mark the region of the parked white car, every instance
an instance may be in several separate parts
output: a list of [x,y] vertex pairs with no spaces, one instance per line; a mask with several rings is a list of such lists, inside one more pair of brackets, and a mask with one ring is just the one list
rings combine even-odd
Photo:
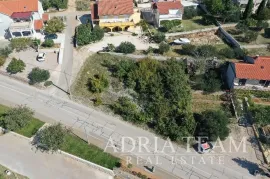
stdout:
[[180,38],[178,39],[177,39],[173,41],[174,43],[175,44],[180,45],[185,44],[189,44],[190,42],[190,40],[186,38]]
[[39,53],[37,57],[37,61],[41,62],[45,61],[45,55],[47,54],[43,53]]

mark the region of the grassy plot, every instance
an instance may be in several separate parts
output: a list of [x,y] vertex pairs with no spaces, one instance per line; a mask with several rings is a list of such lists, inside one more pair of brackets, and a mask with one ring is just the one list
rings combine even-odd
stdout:
[[[9,169],[1,165],[0,166],[0,179],[27,179],[27,177],[23,176],[13,172],[14,171],[10,171]],[[9,170],[9,171],[13,173],[9,176],[7,176],[5,172],[7,170]]]
[[192,111],[196,113],[200,113],[206,110],[209,110],[222,109],[223,100],[222,102],[220,99],[220,95],[206,95],[197,93],[193,93],[192,96]]
[[190,31],[195,30],[208,28],[215,27],[215,25],[204,25],[202,19],[202,17],[200,16],[196,16],[198,17],[194,17],[193,19],[186,20],[182,20],[182,24],[184,31]]
[[[15,131],[13,131],[27,137],[32,137],[44,123],[44,122],[41,121],[35,118],[32,118],[27,125],[19,130]],[[7,110],[11,108],[8,107],[3,105],[0,105],[0,119],[2,115],[4,115]]]
[[69,134],[65,136],[65,141],[64,143],[60,149],[64,151],[77,156],[81,158],[97,164],[107,168],[112,169],[120,162],[120,159],[117,158],[108,153],[106,153],[101,149],[93,145],[88,145],[85,141],[74,135],[70,134]]

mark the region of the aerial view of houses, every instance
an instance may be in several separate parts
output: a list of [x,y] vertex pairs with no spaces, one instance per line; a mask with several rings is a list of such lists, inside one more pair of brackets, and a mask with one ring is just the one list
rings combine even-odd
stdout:
[[265,179],[270,177],[270,9],[270,0],[104,0],[0,0],[0,152],[0,178],[13,179],[17,178],[44,179],[52,178],[99,179],[180,179]]

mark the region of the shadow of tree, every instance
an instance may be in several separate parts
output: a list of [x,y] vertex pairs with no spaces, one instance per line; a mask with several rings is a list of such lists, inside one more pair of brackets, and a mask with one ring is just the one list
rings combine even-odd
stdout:
[[237,158],[233,158],[232,160],[237,163],[237,164],[243,168],[247,169],[248,170],[250,174],[254,175],[254,173],[256,170],[260,172],[260,173],[264,171],[260,168],[259,164],[249,161],[243,158],[239,158],[239,157]]

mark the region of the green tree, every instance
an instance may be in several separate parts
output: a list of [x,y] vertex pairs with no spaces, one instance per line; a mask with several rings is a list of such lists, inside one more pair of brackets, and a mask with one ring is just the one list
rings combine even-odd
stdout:
[[12,59],[7,68],[7,72],[9,72],[11,74],[15,74],[19,72],[22,72],[25,68],[26,67],[25,63],[21,60],[19,59],[18,61],[16,58],[12,58]]
[[103,92],[107,87],[108,89],[109,83],[108,78],[103,74],[100,75],[98,74],[94,75],[93,77],[89,78],[89,83],[88,81],[89,89],[90,91],[94,93],[99,93]]
[[33,117],[34,112],[29,108],[25,106],[19,106],[8,110],[3,117],[3,124],[4,128],[9,129],[7,130],[15,131],[22,128],[26,126]]
[[198,118],[197,123],[196,135],[199,136],[207,136],[211,142],[217,140],[218,136],[221,140],[225,140],[228,136],[230,131],[228,127],[229,121],[228,117],[226,115],[223,111],[219,110],[207,110],[203,112],[202,113]]
[[222,48],[219,52],[219,54],[227,58],[231,59],[235,58],[235,53],[233,49],[229,47],[224,47],[226,48]]
[[77,44],[80,45],[84,45],[89,44],[96,41],[101,40],[104,36],[104,31],[99,26],[95,26],[92,31],[91,28],[92,28],[90,23],[86,23],[88,24],[82,24],[77,27],[76,32],[76,36]]
[[162,54],[163,54],[169,51],[170,49],[170,45],[165,42],[161,42],[159,45],[159,53]]
[[248,0],[248,3],[243,14],[243,19],[245,19],[249,18],[252,14],[253,9],[254,5],[254,4],[253,0]]
[[102,39],[104,36],[104,30],[98,26],[95,26],[93,29],[92,34],[94,41],[98,41]]
[[120,53],[124,53],[126,54],[135,52],[136,48],[135,49],[135,45],[130,42],[126,42],[128,41],[124,42],[120,42],[122,43],[117,47],[116,51]]
[[46,26],[45,27],[45,31],[50,34],[54,34],[59,32],[60,33],[64,30],[65,26],[61,18],[55,17],[54,17],[48,21]]
[[28,75],[28,79],[30,80],[30,84],[34,84],[43,82],[47,81],[50,77],[50,72],[48,70],[44,70],[37,67],[36,67],[34,68],[33,68],[31,72]]
[[5,57],[5,58],[9,56],[10,53],[12,53],[12,49],[9,47],[4,47],[6,48],[1,48],[0,51],[0,56]]
[[185,7],[184,14],[183,15],[183,19],[191,19],[198,15],[197,8],[195,8],[192,6],[188,7]]
[[204,0],[204,4],[206,5],[207,9],[211,14],[216,15],[220,14],[223,10],[224,9],[224,5],[222,1],[223,0]]
[[6,60],[6,58],[2,56],[0,56],[0,67],[3,66]]
[[251,108],[251,112],[253,116],[253,119],[256,124],[261,127],[263,127],[269,124],[270,124],[270,107],[268,106],[255,105],[255,106]]
[[270,28],[265,28],[264,31],[265,31],[264,35],[266,38],[270,38]]
[[257,19],[260,20],[269,20],[270,18],[270,8],[265,8],[257,15]]
[[65,130],[59,122],[58,124],[49,126],[46,127],[37,133],[36,138],[36,142],[33,144],[35,144],[40,148],[44,150],[48,150],[55,151],[59,149],[64,142],[65,137],[68,132],[66,129]]
[[205,73],[204,76],[202,84],[202,89],[206,92],[212,93],[213,92],[219,91],[221,88],[221,80],[219,74],[215,71],[217,70],[211,69]]
[[154,34],[153,38],[154,42],[159,43],[160,43],[165,40],[165,34],[161,32],[158,32]]
[[256,15],[259,16],[260,16],[260,15],[263,11],[265,9],[267,0],[262,0],[258,8],[257,7]]

